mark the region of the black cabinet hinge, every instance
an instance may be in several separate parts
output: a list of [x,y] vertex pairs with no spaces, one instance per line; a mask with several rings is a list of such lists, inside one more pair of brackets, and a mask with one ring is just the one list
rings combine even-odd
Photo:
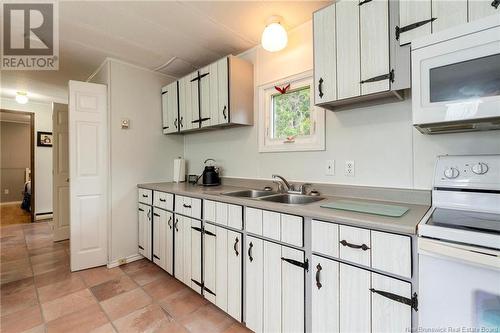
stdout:
[[192,121],[192,123],[201,123],[205,121],[207,121],[211,119],[210,117],[205,117],[207,118],[202,118],[195,120]]
[[203,289],[203,284],[193,279],[191,279],[191,281]]
[[208,71],[207,73],[201,74],[198,73],[198,76],[190,80],[190,82],[199,81],[204,77],[210,74],[209,73]]
[[391,83],[394,82],[394,69],[392,69],[389,73],[377,76],[364,80],[360,81],[361,84],[375,82],[389,79]]
[[157,255],[153,254],[153,257],[159,260],[161,260]]
[[154,216],[159,217],[160,217],[160,215],[156,213],[153,213]]
[[139,249],[144,250],[144,248],[142,246],[138,245]]
[[395,301],[398,302],[408,305],[413,309],[418,312],[418,294],[414,293],[411,298],[409,298],[395,294],[388,292],[372,288],[368,289],[373,293],[375,293]]
[[167,93],[169,91],[165,91],[160,94],[163,95]]
[[364,4],[371,2],[373,0],[366,0],[359,2],[359,4],[357,5],[362,6]]
[[498,8],[500,4],[500,0],[493,0],[491,4],[491,6],[495,8],[495,9],[499,9]]
[[203,232],[208,235],[216,237],[216,234],[213,233],[209,231],[208,232],[205,228]]
[[307,259],[303,262],[298,261],[293,259],[281,257],[281,260],[285,261],[291,264],[302,268],[308,271],[309,265],[308,259]]
[[432,19],[427,19],[422,21],[416,22],[412,24],[405,26],[402,27],[396,26],[395,29],[396,40],[399,40],[400,34],[414,29],[420,27],[424,25],[432,22],[436,20],[438,18],[430,18]]
[[202,232],[203,232],[201,228],[197,227],[193,227],[193,225],[191,228],[197,231]]
[[208,288],[204,286],[203,285],[203,289],[209,293],[215,296],[216,296],[216,294]]

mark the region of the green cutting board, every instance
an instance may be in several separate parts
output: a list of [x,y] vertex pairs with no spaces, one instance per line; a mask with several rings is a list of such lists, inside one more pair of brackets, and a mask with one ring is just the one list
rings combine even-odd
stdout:
[[410,209],[402,206],[382,204],[363,202],[354,201],[346,200],[338,200],[320,205],[320,207],[334,209],[350,211],[365,213],[384,216],[395,217],[400,217],[406,213]]

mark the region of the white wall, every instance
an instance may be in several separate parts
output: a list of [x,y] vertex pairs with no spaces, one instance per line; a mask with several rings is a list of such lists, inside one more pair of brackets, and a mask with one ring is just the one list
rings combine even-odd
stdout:
[[[405,188],[429,189],[431,185],[434,161],[437,154],[472,154],[493,153],[500,154],[500,131],[432,135],[423,135],[413,128],[411,117],[411,100],[388,104],[336,112],[326,111],[326,151],[316,152],[258,153],[258,104],[255,98],[255,126],[228,129],[203,133],[185,135],[185,158],[189,161],[188,166],[189,173],[200,173],[205,159],[209,157],[214,158],[222,168],[224,176],[243,177],[270,178],[274,172],[295,180],[344,184]],[[313,65],[312,32],[312,22],[310,21],[289,32],[289,44],[285,50],[275,53],[269,53],[259,47],[248,52],[242,57],[254,63],[255,85],[255,93],[258,86],[281,78],[312,69]],[[344,164],[346,160],[355,160],[355,177],[344,176]],[[335,159],[335,176],[325,176],[325,162],[330,159]]]
[[35,114],[35,174],[35,214],[52,213],[52,148],[46,147],[36,147],[36,132],[41,131],[52,132],[52,107],[51,103],[47,103],[29,102],[23,105],[18,103],[14,99],[2,98],[0,107],[3,109],[18,111],[30,112]]
[[[173,178],[173,159],[183,154],[183,137],[177,136],[166,136],[162,134],[161,105],[161,87],[173,80],[161,74],[156,73],[117,61],[108,60],[98,73],[93,77],[92,82],[108,84],[110,108],[110,156],[111,178],[110,200],[111,206],[111,228],[109,262],[137,254],[138,231],[137,226],[137,183],[167,181]],[[124,117],[130,119],[130,129],[125,130],[121,129],[121,121]]]

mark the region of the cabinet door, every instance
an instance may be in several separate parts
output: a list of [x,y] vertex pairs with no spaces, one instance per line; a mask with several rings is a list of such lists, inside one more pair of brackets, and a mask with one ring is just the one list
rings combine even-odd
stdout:
[[189,222],[185,224],[190,226],[191,245],[190,250],[190,258],[185,257],[186,260],[190,261],[190,269],[191,275],[185,277],[190,280],[188,285],[190,285],[192,289],[201,294],[202,292],[202,271],[201,273],[202,266],[202,262],[201,258],[202,254],[202,245],[201,247],[202,240],[201,221],[192,219],[186,218],[187,222]]
[[242,306],[242,236],[240,233],[228,230],[227,233],[227,244],[228,242],[227,252],[227,313],[237,320],[241,322]]
[[[282,328],[282,332],[304,332],[304,313],[305,296],[304,283],[305,273],[304,268],[297,266],[282,259],[281,267],[282,283],[281,294],[282,304],[281,308]],[[300,262],[304,262],[304,252],[284,246],[281,246],[281,258],[290,259]]]
[[272,242],[264,241],[264,271],[263,306],[263,332],[282,332],[282,284],[281,245]]
[[342,0],[336,3],[336,50],[337,72],[337,100],[360,96],[360,56],[359,11],[359,6],[357,1]]
[[215,75],[215,85],[217,78],[217,72],[213,73],[213,69],[211,65],[208,65],[200,70],[200,114],[201,118],[199,120],[201,127],[206,127],[212,125],[212,110],[214,102],[217,104],[217,84],[214,88],[213,81]]
[[146,258],[150,260],[152,259],[151,252],[151,207],[147,205],[141,204],[139,202],[138,209],[138,249],[140,254]]
[[203,253],[204,259],[203,263],[204,271],[203,275],[204,293],[205,297],[211,302],[215,304],[216,302],[216,293],[219,293],[216,288],[216,269],[217,265],[216,244],[220,235],[216,238],[217,232],[217,228],[213,225],[206,223],[204,226],[205,232],[203,236],[204,241],[203,246],[204,250]]
[[225,311],[227,310],[227,288],[228,270],[227,272],[228,264],[227,249],[228,245],[227,240],[227,230],[221,227],[217,227],[216,252],[216,269],[215,273],[216,277],[216,305],[220,308]]
[[198,80],[191,81],[197,77],[199,73],[195,72],[179,80],[179,115],[180,131],[188,130],[193,128],[197,128],[199,127],[198,123],[194,123],[191,121],[199,119],[198,83]]
[[185,218],[179,215],[175,215],[174,220],[174,250],[175,248],[174,254],[175,258],[174,263],[174,276],[180,281],[184,282],[184,236],[183,219]]
[[467,23],[467,0],[441,1],[432,1],[432,16],[438,18],[432,22],[432,34],[449,28],[455,26],[462,24]]
[[203,200],[204,204],[203,208],[204,218],[205,221],[216,222],[216,214],[215,212],[216,202],[209,200]]
[[262,235],[263,229],[263,222],[262,224],[263,216],[263,210],[247,207],[245,207],[245,228],[248,232],[260,235]]
[[361,94],[364,95],[390,90],[390,79],[388,78],[372,82],[363,82],[363,81],[382,76],[390,73],[389,62],[389,4],[388,0],[373,0],[373,1],[365,3],[359,7],[360,11],[361,68]]
[[303,246],[303,218],[298,216],[291,215],[285,214],[281,214],[281,240],[282,242],[298,246]]
[[238,229],[242,229],[243,223],[243,218],[242,214],[243,208],[244,207],[236,205],[228,204],[228,220],[227,222],[228,226]]
[[338,262],[313,255],[311,268],[313,276],[312,281],[312,332],[316,333],[331,332],[339,332],[339,264]]
[[473,21],[484,17],[496,14],[499,15],[500,13],[500,6],[497,8],[494,7],[491,0],[476,0],[474,1],[469,1],[468,4],[469,21]]
[[[399,8],[400,16],[399,27],[401,28],[406,27],[419,22],[423,22],[431,19],[431,0],[420,0],[418,1],[399,1]],[[431,23],[429,22],[415,28],[401,33],[399,39],[401,45],[409,43],[414,39],[420,37],[431,34]]]
[[163,133],[165,134],[178,132],[178,102],[177,81],[162,88],[162,99]]
[[169,119],[169,105],[168,90],[168,86],[164,86],[166,87],[163,87],[161,92],[162,100],[162,125],[163,133],[165,134],[169,133],[170,122]]
[[218,124],[229,123],[230,119],[229,98],[229,69],[228,71],[229,63],[229,58],[225,57],[217,62],[217,68],[218,72],[217,76],[218,88]]
[[386,292],[404,297],[410,299],[411,297],[411,284],[406,282],[374,273],[372,273],[372,326],[373,332],[405,332],[410,331],[411,325],[411,314],[412,310],[410,306],[393,300],[382,295],[377,291]]
[[371,300],[370,290],[370,272],[356,267],[344,264],[340,264],[340,317],[340,332],[358,332],[362,333],[371,331],[371,308],[370,304]]
[[165,263],[165,256],[166,230],[166,221],[164,215],[160,209],[154,209],[153,214],[152,249],[152,254],[153,262],[159,266],[164,269],[166,268]]
[[165,264],[165,269],[169,274],[173,275],[174,269],[173,265],[174,261],[174,227],[173,229],[174,222],[173,217],[173,213],[164,211],[164,214],[166,222],[166,233],[165,256],[166,257]]
[[227,225],[228,223],[228,205],[224,203],[218,202],[216,202],[216,222],[219,224],[223,225]]
[[315,81],[314,85],[315,93],[315,104],[318,104],[336,100],[336,57],[334,56],[336,51],[335,28],[335,3],[314,13],[313,17],[314,33],[314,75]]
[[246,245],[245,258],[246,262],[245,289],[246,293],[245,302],[245,318],[246,326],[251,330],[258,333],[263,331],[263,279],[263,241],[259,239],[250,236],[246,236]]
[[281,214],[276,212],[266,211],[262,211],[262,235],[269,238],[274,239],[279,241],[281,233]]

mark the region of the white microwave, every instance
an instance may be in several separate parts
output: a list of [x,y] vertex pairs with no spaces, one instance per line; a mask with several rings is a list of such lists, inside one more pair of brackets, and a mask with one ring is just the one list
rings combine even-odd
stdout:
[[465,131],[500,129],[500,14],[488,17],[412,41],[412,101],[413,123],[416,128],[423,133],[432,134]]

